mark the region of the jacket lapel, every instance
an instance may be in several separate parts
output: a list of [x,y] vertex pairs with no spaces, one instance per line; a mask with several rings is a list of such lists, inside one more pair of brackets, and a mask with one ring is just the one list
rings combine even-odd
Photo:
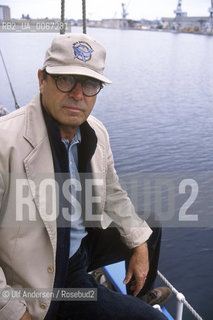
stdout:
[[[58,202],[57,204],[55,177],[54,171],[51,151],[46,129],[41,109],[39,94],[30,104],[26,112],[26,121],[24,138],[32,145],[32,150],[26,158],[25,157],[24,163],[26,174],[36,207],[41,218],[46,228],[55,252],[56,248],[56,217],[58,213]],[[47,196],[46,190],[47,191],[50,185],[51,189],[51,196]]]

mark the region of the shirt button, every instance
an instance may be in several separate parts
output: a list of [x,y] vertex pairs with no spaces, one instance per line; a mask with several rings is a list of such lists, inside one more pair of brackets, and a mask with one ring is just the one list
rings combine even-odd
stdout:
[[47,269],[48,273],[52,273],[51,274],[54,272],[54,268],[51,266],[50,265]]
[[47,304],[41,302],[40,305],[41,310],[42,309],[46,309],[47,308]]

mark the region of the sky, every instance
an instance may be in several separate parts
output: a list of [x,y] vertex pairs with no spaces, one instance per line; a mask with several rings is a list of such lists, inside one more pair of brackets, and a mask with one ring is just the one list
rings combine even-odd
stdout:
[[[174,11],[177,6],[178,0],[86,0],[87,12],[87,18],[91,20],[94,19],[100,20],[106,18],[120,18],[122,10],[121,4],[123,1],[126,5],[126,9],[128,13],[128,18],[138,20],[142,18],[149,19],[154,19],[164,17],[174,17]],[[11,10],[11,14],[12,18],[20,18],[22,14],[29,14],[31,18],[60,18],[60,12],[61,0],[0,0],[0,5],[8,5]],[[208,9],[211,5],[211,0],[182,0],[182,11],[187,12],[189,16],[209,16]],[[82,0],[65,0],[65,18],[81,19]]]

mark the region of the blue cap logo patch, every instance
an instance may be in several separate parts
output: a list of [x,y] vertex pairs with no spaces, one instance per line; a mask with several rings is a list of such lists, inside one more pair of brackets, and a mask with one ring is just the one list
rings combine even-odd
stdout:
[[91,59],[92,54],[94,51],[88,43],[81,41],[77,42],[73,45],[74,55],[75,53],[74,59],[77,59],[84,62],[85,63]]

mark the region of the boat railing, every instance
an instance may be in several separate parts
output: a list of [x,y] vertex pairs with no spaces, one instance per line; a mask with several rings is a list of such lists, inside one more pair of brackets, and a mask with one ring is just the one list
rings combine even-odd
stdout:
[[177,302],[176,309],[176,315],[175,320],[182,320],[183,318],[183,308],[184,306],[192,313],[195,318],[199,320],[203,320],[203,319],[190,304],[185,298],[185,296],[174,287],[162,273],[158,270],[158,275],[161,279],[172,291],[175,294]]
[[[154,307],[162,311],[166,317],[170,320],[183,320],[183,307],[185,306],[192,314],[195,318],[199,320],[204,320],[189,303],[185,298],[183,294],[176,289],[160,271],[157,271],[158,275],[161,280],[169,287],[176,297],[177,302],[176,307],[176,314],[174,310],[173,314],[172,316],[169,312],[163,305],[162,309],[159,305],[155,305]],[[103,272],[112,284],[114,286],[115,290],[123,294],[126,294],[126,287],[123,283],[123,280],[125,276],[125,265],[124,260],[120,262],[116,263],[106,266],[102,268]]]

